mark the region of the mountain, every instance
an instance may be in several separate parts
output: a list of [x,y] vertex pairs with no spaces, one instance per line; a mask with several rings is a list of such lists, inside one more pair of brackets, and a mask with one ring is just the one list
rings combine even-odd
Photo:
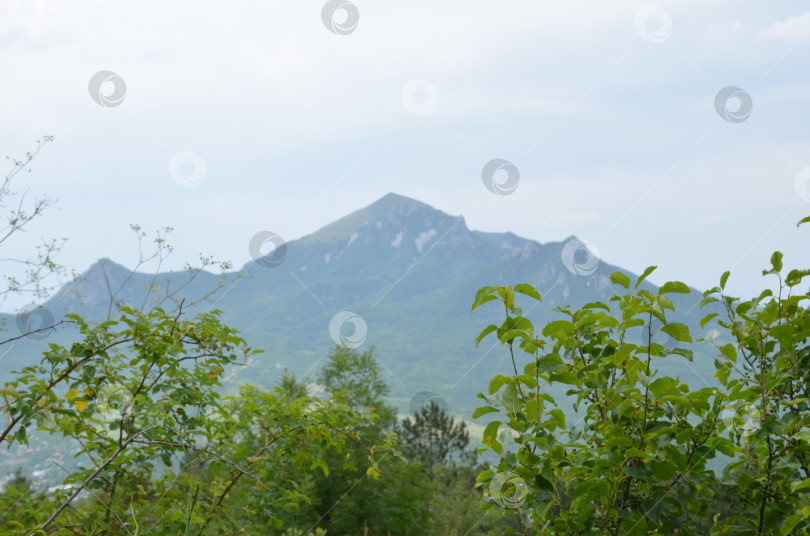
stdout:
[[[250,382],[267,388],[273,385],[285,368],[310,381],[341,334],[351,340],[362,334],[353,332],[353,325],[365,326],[367,331],[360,350],[374,345],[391,389],[391,400],[405,413],[413,396],[428,390],[444,398],[450,412],[469,419],[479,391],[485,391],[493,374],[510,372],[511,362],[492,336],[476,348],[475,337],[487,324],[502,321],[502,313],[493,303],[469,314],[475,292],[484,285],[530,283],[542,294],[544,303],[525,309],[537,329],[560,314],[551,310],[556,305],[578,305],[597,300],[607,303],[613,292],[608,276],[619,268],[591,256],[576,237],[544,244],[508,233],[491,233],[469,230],[462,216],[452,216],[413,199],[390,193],[374,203],[285,246],[274,253],[245,263],[239,278],[235,272],[221,276],[225,286],[207,307],[222,309],[224,322],[238,329],[253,347],[264,348],[266,352],[236,373],[229,382]],[[104,314],[109,306],[108,280],[123,288],[115,300],[139,307],[151,282],[172,279],[175,288],[188,283],[186,274],[135,274],[107,259],[95,263],[79,282],[67,285],[43,306],[57,315],[74,310],[91,315]],[[698,386],[710,381],[715,370],[708,352],[689,363],[675,355],[661,369]],[[697,290],[690,295],[673,295],[678,318],[699,336],[698,321],[705,312],[695,306],[702,296]],[[38,345],[68,336],[60,333],[50,341],[20,341],[10,357],[0,360],[0,376],[30,360]],[[218,283],[220,276],[204,272],[182,292],[189,297],[200,296]],[[343,311],[350,320],[330,335],[330,320]]]

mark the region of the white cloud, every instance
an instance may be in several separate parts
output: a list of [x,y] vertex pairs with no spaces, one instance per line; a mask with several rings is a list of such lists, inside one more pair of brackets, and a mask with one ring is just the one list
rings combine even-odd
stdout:
[[757,40],[768,39],[775,39],[799,42],[806,38],[810,33],[810,12],[797,16],[793,16],[783,21],[773,23],[761,29],[757,34]]

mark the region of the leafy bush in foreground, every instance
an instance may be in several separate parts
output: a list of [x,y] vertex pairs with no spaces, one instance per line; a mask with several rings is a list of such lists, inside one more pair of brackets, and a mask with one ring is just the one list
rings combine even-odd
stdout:
[[[578,309],[556,308],[563,318],[547,324],[538,332],[515,304],[516,294],[540,301],[542,296],[530,285],[482,287],[476,294],[472,309],[497,300],[505,310],[504,323],[485,327],[477,342],[493,333],[509,349],[514,374],[494,376],[474,417],[497,414],[484,430],[482,450],[496,453],[499,463],[479,474],[478,482],[487,498],[484,508],[499,507],[516,512],[525,534],[628,535],[707,534],[810,534],[810,405],[810,348],[810,318],[806,305],[810,291],[798,291],[809,270],[793,270],[783,275],[782,253],[775,252],[764,275],[776,276],[779,286],[747,301],[724,294],[729,272],[722,275],[719,285],[705,292],[701,305],[713,310],[701,320],[701,328],[715,321],[734,341],[717,347],[717,385],[695,389],[677,379],[657,374],[656,366],[662,359],[692,359],[692,337],[687,326],[671,320],[675,309],[667,294],[691,292],[683,282],[666,282],[655,294],[638,286],[656,267],[649,267],[634,284],[620,271],[610,276],[617,293],[608,303],[589,303]],[[582,422],[570,425],[559,403],[547,393],[549,385],[567,385]],[[722,454],[731,458],[719,482],[706,463]],[[730,496],[718,498],[719,489]]]

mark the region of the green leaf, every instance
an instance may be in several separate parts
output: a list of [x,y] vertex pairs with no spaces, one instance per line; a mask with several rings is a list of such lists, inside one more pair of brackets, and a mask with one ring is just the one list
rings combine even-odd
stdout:
[[810,488],[810,478],[808,478],[800,482],[794,482],[791,486],[791,491],[794,492]]
[[[328,477],[330,471],[327,463],[322,458],[318,457],[314,460],[314,464],[321,469],[324,474],[324,476]],[[378,473],[375,479],[379,479],[379,470]]]
[[779,251],[775,251],[772,255],[771,260],[772,267],[774,272],[779,272],[783,269],[783,264],[782,260],[784,255]]
[[635,287],[637,290],[642,281],[644,281],[647,277],[650,274],[658,267],[656,266],[650,266],[646,268],[642,274],[638,279],[635,285]]
[[665,325],[659,330],[669,335],[678,341],[687,342],[692,342],[692,340],[689,329],[687,326],[681,323],[674,322]]
[[598,321],[598,325],[604,327],[617,328],[619,323],[617,319],[607,314],[604,314],[599,317]]
[[657,379],[650,384],[649,385],[650,392],[654,395],[660,397],[666,392],[671,389],[673,381],[670,377],[663,377]]
[[720,349],[724,356],[732,362],[735,363],[737,362],[737,353],[735,345],[731,343],[728,343]]
[[485,445],[490,446],[497,436],[497,433],[500,426],[501,422],[497,421],[493,421],[486,426],[482,435],[482,441]]
[[743,315],[747,313],[754,305],[752,302],[748,301],[746,302],[741,303],[736,307],[735,312],[739,315]]
[[614,449],[619,446],[632,446],[633,444],[628,438],[621,436],[616,437],[610,437],[605,440],[605,447],[610,449]]
[[520,409],[520,401],[518,395],[517,387],[515,383],[511,383],[503,390],[502,398],[504,405],[508,412],[513,413],[517,413]]
[[719,438],[715,445],[716,450],[729,457],[734,457],[736,454],[733,443],[725,438]]
[[782,324],[769,329],[768,334],[780,341],[783,347],[787,347],[792,346],[794,342],[795,326],[788,324]]
[[685,358],[689,361],[693,361],[693,352],[685,348],[675,348],[671,350],[670,349],[669,353],[679,355]]
[[372,466],[371,466],[366,470],[366,475],[370,476],[376,480],[379,480],[381,473],[378,469]]
[[787,274],[785,281],[788,286],[795,286],[801,283],[802,280],[805,276],[810,275],[810,270],[803,270],[793,269]]
[[476,483],[481,483],[489,480],[493,477],[495,476],[495,472],[491,470],[485,470],[478,474],[476,478]]
[[801,430],[794,435],[794,438],[800,440],[805,440],[810,441],[810,430]]
[[665,322],[665,311],[662,303],[661,303],[659,298],[655,298],[651,304],[651,308],[653,313],[657,318],[663,322]]
[[570,321],[564,320],[557,320],[546,324],[542,330],[542,334],[547,337],[560,339],[569,337],[573,335],[575,330],[574,326]]
[[802,520],[802,516],[798,514],[794,514],[786,517],[784,522],[780,529],[780,534],[783,536],[790,534],[796,525]]
[[582,306],[582,309],[592,309],[599,308],[604,310],[608,312],[610,312],[610,307],[605,304],[601,302],[590,302]]
[[83,372],[83,380],[87,383],[89,383],[94,378],[96,370],[94,366],[90,365],[88,365],[84,367]]
[[670,459],[665,461],[654,461],[650,463],[650,467],[654,475],[661,481],[665,481],[674,477],[677,473],[677,469],[674,463]]
[[482,330],[482,331],[476,339],[475,346],[478,347],[480,342],[489,334],[498,329],[498,328],[495,324],[491,324]]
[[612,283],[620,285],[625,288],[629,290],[630,280],[628,276],[621,272],[616,271],[611,274],[610,279]]
[[716,313],[712,313],[707,315],[702,319],[701,318],[700,325],[701,329],[704,329],[707,323],[711,321],[714,317],[720,316]]
[[532,338],[532,334],[523,329],[512,329],[500,335],[499,336],[502,345],[504,344],[511,343],[519,337],[525,340],[529,340]]
[[716,376],[722,385],[726,385],[730,374],[732,370],[731,364],[726,361],[720,361],[719,359],[715,359],[714,363],[716,370]]
[[511,378],[498,374],[491,379],[489,387],[489,393],[494,394],[500,389],[503,384],[509,382]]
[[[536,340],[524,338],[520,343],[519,346],[523,351],[534,356],[536,351],[539,343],[534,341]],[[539,341],[541,348],[543,344],[543,341]]]
[[481,288],[477,291],[471,308],[471,312],[481,305],[490,301],[497,299],[497,297],[491,294],[500,287],[494,286],[486,286]]
[[549,354],[538,359],[536,363],[537,370],[544,372],[549,372],[558,370],[564,367],[564,363],[558,355],[554,354]]
[[570,385],[578,385],[578,379],[577,375],[571,372],[565,371],[564,372],[556,373],[549,375],[549,383],[557,382]]
[[675,311],[675,308],[673,303],[669,297],[663,295],[659,295],[657,300],[661,305],[663,308],[668,309]]
[[632,318],[622,322],[619,327],[619,331],[625,331],[638,326],[644,326],[645,324],[644,320],[640,318]]
[[476,419],[483,415],[495,412],[499,412],[500,410],[494,407],[490,406],[482,406],[475,409],[472,414],[472,419]]
[[617,409],[618,416],[621,418],[629,411],[635,409],[632,399],[626,398],[625,397],[619,405]]
[[797,227],[801,226],[802,224],[810,222],[810,216],[804,218],[797,223]]
[[542,401],[538,405],[538,399],[534,397],[526,403],[524,410],[526,417],[529,421],[534,423],[540,421],[541,414],[542,408]]
[[646,536],[648,533],[648,529],[646,517],[641,513],[634,513],[632,518],[627,523],[629,528],[625,534],[628,536]]
[[756,301],[758,302],[762,302],[765,298],[773,296],[773,292],[769,289],[764,289],[757,298]]
[[659,290],[659,294],[674,293],[683,293],[688,294],[692,292],[687,285],[681,282],[677,281],[672,281],[670,282],[666,282]]
[[514,291],[528,296],[534,298],[539,301],[542,301],[541,295],[534,287],[526,283],[517,284],[514,288]]
[[555,420],[559,428],[564,429],[565,427],[565,415],[560,409],[555,409],[550,412],[551,417]]
[[699,303],[699,307],[702,308],[706,305],[710,303],[716,302],[720,301],[718,299],[710,296],[711,297],[706,297],[702,299]]
[[512,287],[509,285],[497,288],[497,291],[502,300],[507,308],[512,308],[514,304],[514,293]]
[[720,290],[724,290],[727,281],[730,275],[730,271],[726,271],[721,275],[720,282]]

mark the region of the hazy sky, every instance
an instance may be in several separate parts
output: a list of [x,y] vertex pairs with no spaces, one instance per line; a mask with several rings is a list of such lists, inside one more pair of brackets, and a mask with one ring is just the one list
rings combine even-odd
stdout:
[[[788,266],[810,265],[810,228],[795,229],[795,223],[810,211],[810,6],[806,2],[729,0],[697,2],[575,1],[354,1],[331,17],[322,0],[269,1],[145,0],[139,2],[14,0],[0,8],[0,155],[21,156],[44,134],[56,136],[19,184],[32,196],[46,194],[60,200],[58,206],[32,227],[29,235],[5,248],[4,257],[23,255],[35,237],[68,236],[61,261],[80,272],[102,256],[132,267],[138,251],[127,225],[136,222],[148,230],[174,226],[172,267],[180,267],[204,252],[240,265],[249,260],[248,242],[258,231],[275,231],[289,242],[391,192],[411,196],[453,215],[463,214],[470,229],[511,232],[543,242],[562,240],[572,234],[591,242],[605,261],[639,272],[650,263],[660,265],[654,282],[677,278],[702,289],[714,285],[723,271],[732,268],[731,291],[745,295],[758,291],[772,249],[782,249]],[[520,173],[518,187],[509,195],[494,195],[482,184],[482,168],[495,157],[510,161]]]

